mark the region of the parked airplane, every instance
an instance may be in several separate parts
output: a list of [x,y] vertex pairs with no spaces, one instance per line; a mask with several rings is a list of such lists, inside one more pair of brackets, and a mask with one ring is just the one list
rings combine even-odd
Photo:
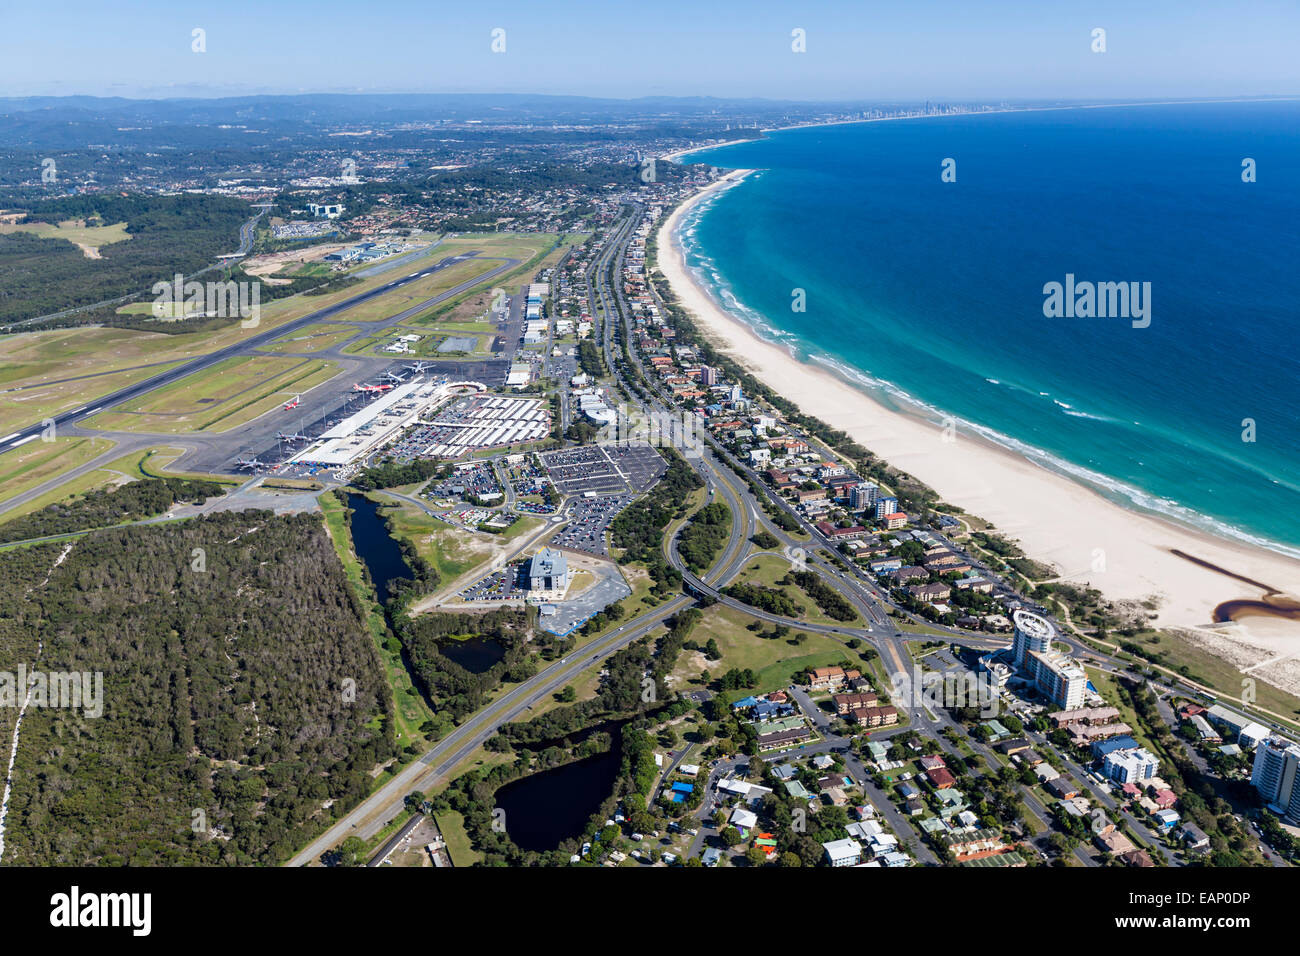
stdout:
[[386,379],[396,384],[404,382],[405,376],[390,371],[386,371],[383,376]]
[[353,391],[357,392],[374,393],[390,390],[395,386],[389,384],[371,385],[367,384],[354,384]]
[[406,366],[407,371],[419,375],[428,369],[432,367],[432,363],[422,361],[418,361],[410,365]]
[[289,433],[277,432],[277,438],[282,441],[288,441],[292,442],[301,441],[310,441],[311,437],[301,433]]
[[236,460],[237,467],[242,470],[259,470],[267,466],[265,464],[255,457],[247,460],[241,457]]
[[298,394],[293,400],[284,405],[284,410],[289,410],[297,408],[299,405],[302,397]]

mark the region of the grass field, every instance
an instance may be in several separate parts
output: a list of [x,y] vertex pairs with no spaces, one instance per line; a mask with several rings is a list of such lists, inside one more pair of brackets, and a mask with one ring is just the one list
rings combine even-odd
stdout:
[[[112,449],[115,443],[107,438],[84,438],[66,437],[47,442],[38,439],[0,455],[0,502],[6,501],[83,464]],[[8,512],[0,520],[7,520],[35,509],[38,505],[34,505]],[[63,497],[61,492],[54,500]]]
[[[1162,631],[1144,631],[1132,637],[1122,637],[1123,642],[1137,645],[1153,656],[1159,655],[1159,662],[1162,666],[1182,673],[1186,667],[1185,677],[1212,688],[1223,697],[1239,701],[1243,691],[1243,674],[1236,666],[1174,632]],[[1300,699],[1268,683],[1261,678],[1255,681],[1254,689],[1258,706],[1289,717],[1294,726],[1300,713]],[[1141,664],[1143,658],[1133,658]]]
[[365,352],[374,345],[381,341],[380,337],[374,336],[370,336],[360,339],[350,344],[343,349],[343,354],[360,354]]
[[449,810],[435,815],[435,820],[447,846],[447,851],[455,867],[466,867],[474,865],[482,860],[482,855],[473,849],[464,828],[464,817],[456,811]]
[[[22,379],[27,386],[18,391],[9,390],[0,395],[0,433],[6,433],[25,426],[35,424],[64,412],[91,405],[95,398],[128,386],[175,367],[178,363],[172,362],[145,368],[137,368],[89,377],[76,377],[78,373],[58,372],[39,376],[34,383],[30,378]],[[22,374],[27,368],[7,364],[0,371],[0,375]],[[48,384],[40,384],[41,378],[48,380]]]
[[438,572],[441,584],[446,584],[475,567],[488,565],[495,550],[498,536],[469,534],[434,518],[415,506],[376,494],[375,499],[381,503],[383,518],[391,520],[396,535],[410,540],[419,554],[433,565]]
[[[186,472],[164,472],[163,470],[183,454],[185,449],[162,446],[133,452],[106,463],[93,470],[70,481],[61,484],[55,489],[5,513],[1,520],[8,520],[36,511],[49,505],[98,488],[116,487],[128,481],[154,477],[187,477],[215,481],[231,486],[235,484],[229,477]],[[110,440],[97,438],[89,441],[108,443],[105,450],[113,445]]]
[[483,322],[495,288],[515,291],[525,275],[558,261],[569,246],[582,244],[587,237],[584,233],[566,236],[563,245],[556,234],[530,233],[472,233],[445,240],[440,248],[458,252],[473,249],[482,251],[483,255],[520,259],[521,266],[494,278],[491,288],[472,289],[414,317],[416,323],[428,323],[446,319],[458,322]]
[[804,606],[804,613],[801,617],[812,623],[851,626],[860,622],[861,618],[856,612],[852,621],[837,621],[824,614],[810,596],[801,588],[794,584],[784,586],[777,584],[791,569],[790,560],[771,554],[760,554],[747,560],[741,575],[741,580],[771,588],[783,588],[800,604]]
[[[140,468],[141,460],[146,453],[136,452],[105,464],[96,469],[58,486],[55,490],[32,500],[5,514],[4,521],[39,510],[51,504],[63,501],[96,488],[113,487],[146,477]],[[181,449],[172,449],[172,460],[181,453]],[[92,439],[98,443],[108,439]]]
[[[356,349],[348,348],[348,354],[366,353],[397,359],[423,359],[445,357],[487,357],[491,355],[491,345],[495,337],[495,330],[488,323],[478,323],[473,326],[440,324],[433,328],[424,325],[414,328],[399,325],[393,327],[382,337],[368,337],[364,345]],[[474,346],[468,351],[438,352],[438,346],[449,336],[469,338],[474,340]],[[391,353],[383,351],[385,347],[394,342],[399,335],[414,334],[421,336],[419,341],[408,343],[409,351],[404,353]],[[486,334],[477,327],[481,326],[494,334]]]
[[350,326],[325,324],[313,324],[263,346],[260,350],[266,352],[313,352],[332,347],[354,335],[357,330]]
[[27,232],[44,239],[64,239],[78,246],[87,258],[101,258],[98,252],[99,247],[131,239],[126,222],[107,225],[96,225],[84,220],[67,220],[54,225],[47,223],[37,223],[10,225],[6,224],[0,225],[0,234]]
[[[259,324],[245,329],[239,321],[217,331],[172,334],[116,328],[62,329],[0,336],[0,350],[6,358],[0,372],[0,386],[7,390],[29,385],[39,386],[28,392],[8,392],[0,396],[0,435],[58,412],[90,404],[107,394],[164,370],[172,363],[200,356],[242,341],[393,280],[393,273],[382,273],[341,290],[322,295],[296,295],[262,304]],[[555,236],[543,234],[487,234],[449,239],[421,263],[431,264],[448,255],[476,248],[488,256],[522,257],[554,255]],[[372,319],[392,315],[411,304],[399,305],[388,295],[344,314],[348,319],[361,318],[365,309]],[[425,280],[443,284],[425,298],[496,266],[496,261],[466,265],[468,274],[448,281],[458,267],[453,267]],[[124,306],[122,313],[150,313],[152,302]],[[359,344],[348,352],[362,351],[369,343]]]
[[712,637],[722,655],[720,660],[708,661],[698,652],[683,651],[673,673],[675,688],[700,687],[699,673],[706,668],[714,678],[733,668],[754,670],[759,680],[754,693],[768,692],[787,686],[792,675],[808,667],[828,666],[845,659],[855,660],[857,655],[831,636],[810,633],[803,644],[793,645],[785,639],[762,638],[746,627],[753,619],[739,610],[715,604],[703,612],[704,616],[691,633],[690,641],[703,645]]
[[[390,293],[362,304],[346,313],[349,319],[357,322],[378,321],[393,316],[425,300],[490,271],[502,264],[495,259],[481,257],[461,262],[394,290]],[[494,249],[488,255],[499,255]]]
[[223,432],[245,423],[291,399],[295,395],[331,378],[339,371],[336,364],[324,361],[252,355],[231,358],[158,389],[119,409],[95,416],[86,423],[87,427],[111,430],[183,433],[209,430]]

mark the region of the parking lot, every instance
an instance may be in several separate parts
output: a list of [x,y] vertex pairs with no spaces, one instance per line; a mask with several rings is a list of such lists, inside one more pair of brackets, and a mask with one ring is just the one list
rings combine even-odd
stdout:
[[486,601],[522,600],[526,598],[528,592],[519,586],[521,563],[513,562],[479,580],[459,593],[459,598],[465,602]]
[[418,429],[420,441],[425,444],[421,454],[428,457],[461,457],[479,449],[514,446],[543,439],[551,432],[550,406],[536,398],[499,396],[487,394],[462,398],[439,410],[435,421]]
[[571,497],[581,496],[585,491],[600,494],[620,493],[627,490],[627,484],[599,445],[581,447],[545,453],[539,455],[552,481],[560,492]]
[[596,581],[578,594],[572,594],[566,600],[545,604],[538,624],[545,630],[560,635],[567,635],[605,608],[631,594],[632,590],[613,563],[606,562],[591,562],[583,567],[596,575]]
[[643,443],[627,443],[602,445],[600,447],[613,465],[623,476],[633,491],[641,493],[649,490],[667,470],[667,462],[651,445]]
[[[277,434],[293,435],[302,434],[313,440],[380,397],[381,392],[361,393],[352,390],[356,382],[385,383],[384,372],[399,374],[411,381],[410,362],[381,362],[364,358],[366,367],[356,375],[341,374],[299,396],[300,404],[295,408],[274,409],[241,427],[242,447],[232,456],[223,446],[210,452],[203,451],[185,459],[187,469],[203,472],[240,474],[267,473],[282,477],[310,478],[325,470],[309,462],[289,463],[290,459],[308,446],[308,442],[298,439],[280,439]],[[423,374],[425,380],[478,381],[491,387],[503,384],[507,363],[496,360],[475,362],[431,361]],[[418,427],[398,441],[391,451],[398,460],[409,460],[421,456],[432,442],[428,439],[423,440]],[[264,464],[256,472],[241,470],[236,464],[236,458],[255,458]],[[286,405],[293,396],[285,392]]]
[[611,494],[629,490],[639,493],[649,490],[667,469],[667,463],[652,446],[644,443],[600,444],[545,453],[539,456],[556,487],[567,496],[575,497],[583,493]]
[[614,517],[631,503],[634,496],[628,493],[613,495],[605,495],[592,498],[579,498],[572,500],[567,510],[570,522],[551,540],[554,546],[582,551],[604,557],[608,556],[605,534]]
[[461,498],[467,500],[476,499],[480,501],[496,503],[503,497],[503,491],[490,463],[479,462],[466,467],[459,467],[446,479],[431,483],[422,491],[422,496],[429,499],[444,499]]

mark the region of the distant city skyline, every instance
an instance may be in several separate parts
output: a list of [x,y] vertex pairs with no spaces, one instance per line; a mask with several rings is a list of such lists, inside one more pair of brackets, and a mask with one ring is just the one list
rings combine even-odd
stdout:
[[[1157,0],[1140,8],[1111,0],[1067,8],[1027,2],[918,2],[899,7],[837,1],[799,9],[766,0],[704,4],[671,0],[644,7],[579,0],[558,5],[493,2],[439,9],[411,0],[372,6],[334,1],[277,3],[173,4],[144,0],[127,9],[84,0],[52,7],[33,5],[8,9],[0,39],[0,96],[85,95],[143,98],[274,94],[420,92],[537,93],[612,97],[701,96],[822,101],[1181,98],[1300,94],[1294,37],[1300,34],[1300,5],[1272,0],[1249,4]],[[1105,52],[1095,52],[1097,29],[1104,30]]]

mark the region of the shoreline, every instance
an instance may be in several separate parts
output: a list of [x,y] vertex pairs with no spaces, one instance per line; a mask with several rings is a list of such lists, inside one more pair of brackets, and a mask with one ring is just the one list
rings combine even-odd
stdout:
[[673,162],[687,154],[758,141],[767,138],[766,134],[792,130],[904,120],[1030,112],[1042,112],[1121,108],[1135,108],[1170,105],[1201,105],[1225,103],[1288,102],[1300,101],[1300,96],[1270,96],[1258,97],[1247,96],[1215,99],[1165,100],[1044,106],[1004,107],[991,109],[969,110],[957,113],[921,113],[797,123],[785,126],[759,128],[760,136],[736,139],[678,149],[657,158]]
[[[678,229],[683,218],[701,203],[745,179],[754,170],[735,170],[681,202],[657,230],[658,266],[683,306],[694,318],[702,334],[717,348],[807,413],[846,433],[886,462],[928,484],[943,499],[991,523],[997,532],[1017,540],[1027,556],[1058,568],[1061,580],[1098,588],[1111,601],[1158,600],[1158,610],[1148,616],[1153,626],[1189,629],[1256,648],[1262,659],[1292,653],[1300,628],[1295,622],[1256,617],[1208,629],[1216,606],[1230,600],[1257,599],[1264,593],[1225,572],[1262,582],[1282,592],[1300,593],[1300,562],[1276,552],[1220,537],[1120,505],[1081,483],[1059,474],[989,440],[960,428],[956,442],[943,443],[941,428],[916,413],[890,409],[825,366],[802,360],[758,334],[750,325],[728,312],[699,284],[684,261]],[[1201,560],[1201,565],[1175,552]]]

